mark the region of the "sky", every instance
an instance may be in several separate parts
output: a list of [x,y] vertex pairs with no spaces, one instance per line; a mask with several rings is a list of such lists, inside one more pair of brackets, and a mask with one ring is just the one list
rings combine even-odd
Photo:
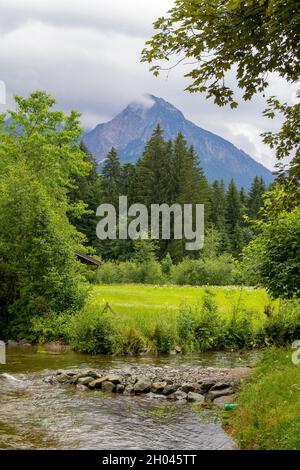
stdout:
[[[26,95],[35,89],[43,89],[55,96],[59,108],[68,111],[75,107],[82,115],[82,122],[85,129],[90,129],[99,123],[109,121],[130,102],[140,99],[144,94],[149,93],[165,99],[177,107],[194,123],[227,139],[272,170],[275,160],[272,151],[262,143],[260,133],[269,130],[277,130],[280,124],[279,120],[270,121],[261,115],[266,99],[259,95],[250,102],[240,102],[238,109],[232,110],[228,107],[220,108],[200,94],[190,94],[184,91],[189,82],[184,76],[187,69],[184,65],[156,78],[149,72],[149,65],[140,62],[141,51],[145,42],[153,33],[152,22],[164,15],[174,2],[170,0],[98,0],[0,0],[0,112],[13,105],[13,94]],[[269,94],[278,96],[282,100],[293,104],[296,99],[296,86],[288,84],[275,75],[271,75]],[[237,97],[241,96],[232,75],[228,81],[237,93]],[[6,88],[6,105],[2,104],[3,84]]]

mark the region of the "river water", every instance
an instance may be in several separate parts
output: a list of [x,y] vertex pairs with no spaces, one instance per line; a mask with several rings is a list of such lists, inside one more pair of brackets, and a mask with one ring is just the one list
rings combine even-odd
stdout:
[[53,386],[44,382],[43,378],[57,369],[80,367],[118,368],[124,365],[168,365],[185,364],[209,367],[235,367],[249,364],[256,359],[251,353],[208,353],[190,356],[142,357],[131,357],[121,358],[102,356],[93,357],[70,352],[58,354],[41,354],[33,349],[12,348],[8,352],[7,365],[0,365],[0,373],[10,374],[0,380],[0,449],[167,449],[171,450],[184,449],[230,449],[235,447],[229,436],[222,431],[220,415],[217,410],[204,410],[197,414],[192,404],[137,397],[103,394],[99,391],[81,392],[70,386]]

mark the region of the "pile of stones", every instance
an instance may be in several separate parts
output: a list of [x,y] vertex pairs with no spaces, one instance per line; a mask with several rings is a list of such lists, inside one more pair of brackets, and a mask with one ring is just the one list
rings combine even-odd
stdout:
[[231,369],[191,368],[189,375],[187,368],[170,369],[166,368],[153,367],[145,370],[141,370],[137,368],[113,371],[83,370],[85,371],[71,370],[59,370],[53,375],[44,379],[47,383],[54,384],[69,384],[75,386],[78,391],[99,390],[104,392],[121,394],[125,396],[142,395],[151,398],[155,398],[168,399],[180,401],[186,400],[192,402],[203,403],[207,402],[221,405],[225,403],[232,402],[240,379],[247,375],[245,372],[240,374],[230,374]]

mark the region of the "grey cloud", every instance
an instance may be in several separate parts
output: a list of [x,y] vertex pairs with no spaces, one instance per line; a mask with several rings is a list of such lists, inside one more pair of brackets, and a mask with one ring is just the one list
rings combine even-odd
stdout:
[[[41,2],[34,0],[0,0],[1,13],[0,26],[0,79],[5,81],[8,93],[8,104],[12,104],[12,95],[16,93],[25,95],[34,89],[45,89],[56,97],[60,107],[65,110],[76,108],[81,112],[84,126],[90,128],[100,122],[109,120],[130,102],[147,93],[162,97],[181,109],[186,117],[202,127],[218,134],[240,147],[255,158],[270,167],[274,161],[271,151],[261,143],[260,133],[269,129],[276,129],[280,121],[269,121],[261,116],[265,102],[263,97],[258,96],[251,102],[244,103],[241,99],[239,109],[219,108],[201,95],[191,95],[183,91],[188,82],[182,77],[186,70],[182,68],[176,69],[170,74],[162,74],[159,78],[155,78],[149,73],[147,64],[140,64],[140,54],[145,42],[152,34],[151,22],[169,8],[172,2],[168,0],[113,0],[91,0],[87,2],[80,0],[45,0]],[[296,91],[277,78],[272,76],[272,90],[282,98],[292,100]],[[236,89],[232,73],[228,80]]]

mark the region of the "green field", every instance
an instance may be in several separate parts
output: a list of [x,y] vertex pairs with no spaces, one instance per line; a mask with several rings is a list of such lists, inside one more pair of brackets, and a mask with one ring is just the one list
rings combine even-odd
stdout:
[[185,286],[183,287],[175,286],[126,285],[123,284],[119,285],[103,285],[92,287],[89,304],[93,306],[99,305],[100,310],[106,301],[120,315],[129,319],[145,314],[150,317],[172,317],[178,311],[178,307],[183,304],[194,306],[202,303],[205,293],[208,291],[213,294],[213,298],[217,305],[219,313],[224,317],[228,317],[232,315],[233,309],[247,309],[255,322],[263,322],[265,318],[264,310],[264,306],[270,303],[270,299],[265,290],[245,287],[195,287]]
[[130,284],[122,284],[118,285],[101,285],[92,287],[90,297],[89,304],[92,308],[99,306],[99,312],[107,301],[121,320],[128,325],[138,325],[144,329],[148,325],[152,325],[158,322],[166,322],[170,325],[176,321],[176,315],[180,306],[185,306],[187,305],[192,307],[201,306],[206,292],[210,292],[213,296],[213,299],[217,306],[218,311],[221,317],[230,320],[235,312],[247,311],[248,315],[255,326],[260,326],[265,322],[264,306],[270,303],[270,299],[267,293],[264,289],[256,289],[245,287],[201,287],[157,286]]

